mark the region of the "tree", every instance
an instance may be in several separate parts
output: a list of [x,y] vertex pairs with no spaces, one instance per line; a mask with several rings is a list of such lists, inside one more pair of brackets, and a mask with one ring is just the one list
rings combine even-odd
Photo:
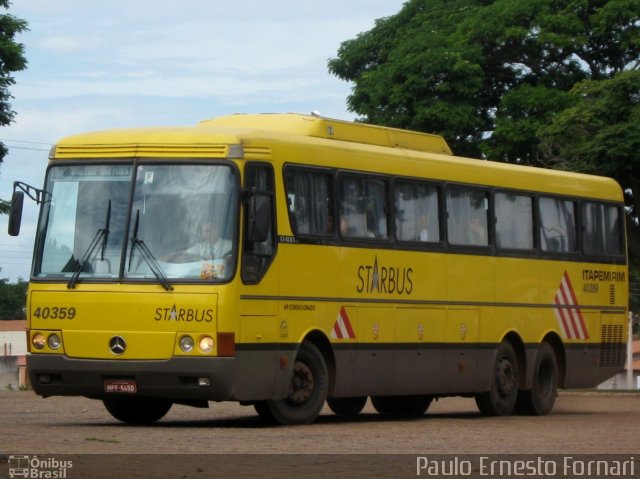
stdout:
[[570,93],[573,99],[573,105],[558,113],[552,120],[551,124],[541,129],[540,133],[541,149],[544,158],[550,166],[582,172],[598,174],[615,178],[626,192],[628,209],[627,226],[629,250],[636,259],[640,259],[640,226],[637,221],[640,210],[640,129],[640,71],[633,70],[623,72],[609,79],[594,81],[585,81],[577,84]]
[[361,115],[360,121],[442,134],[457,154],[535,165],[540,165],[539,134],[556,113],[571,105],[570,90],[579,81],[609,79],[622,71],[639,67],[640,41],[640,1],[628,0],[409,0],[398,14],[377,21],[373,29],[341,44],[337,57],[329,60],[329,70],[340,78],[355,83],[347,102],[350,110]]
[[[27,62],[24,56],[24,46],[14,40],[16,36],[27,29],[27,23],[23,20],[17,18],[7,13],[0,14],[0,126],[8,126],[13,120],[16,112],[12,111],[9,101],[13,98],[9,92],[9,87],[15,83],[12,73],[23,70],[26,66]],[[9,205],[8,201],[0,200],[0,214],[8,212]],[[6,148],[0,141],[0,162],[1,164],[7,152]],[[7,11],[11,2],[7,0],[0,0],[0,7]]]
[[349,109],[361,115],[364,122],[442,134],[456,152],[473,156],[478,154],[478,143],[490,123],[489,109],[480,105],[486,101],[482,94],[483,86],[482,50],[480,44],[462,41],[458,28],[472,12],[478,10],[477,2],[466,0],[444,0],[422,1],[410,0],[398,14],[378,21],[372,30],[342,43],[337,57],[329,61],[329,70],[342,79],[354,82],[353,92],[347,100]]
[[19,278],[18,283],[13,284],[9,283],[8,279],[0,279],[0,320],[12,320],[25,319],[25,314],[26,296],[28,285],[28,283]]

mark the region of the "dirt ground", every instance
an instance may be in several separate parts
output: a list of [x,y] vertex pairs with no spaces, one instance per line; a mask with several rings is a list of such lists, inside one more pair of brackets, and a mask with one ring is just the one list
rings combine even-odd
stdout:
[[635,475],[640,473],[640,393],[561,392],[552,414],[542,417],[517,416],[492,418],[480,416],[472,398],[445,398],[433,403],[426,415],[417,419],[386,418],[376,414],[369,402],[361,415],[349,420],[333,415],[327,408],[313,425],[287,427],[264,427],[252,408],[232,403],[211,403],[209,410],[176,405],[163,419],[151,427],[126,426],[111,418],[100,402],[82,398],[40,398],[30,391],[1,391],[0,396],[0,458],[0,479],[8,476],[6,459],[10,456],[24,455],[51,458],[72,457],[76,469],[66,470],[66,477],[226,477],[230,474],[236,477],[416,477],[416,457],[434,457],[443,453],[448,458],[470,455],[600,455],[605,454],[636,455]]

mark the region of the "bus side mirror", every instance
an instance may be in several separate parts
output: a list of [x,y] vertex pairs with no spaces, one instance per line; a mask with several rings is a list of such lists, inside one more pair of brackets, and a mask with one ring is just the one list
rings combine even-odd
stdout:
[[267,240],[270,231],[271,223],[271,194],[260,192],[253,190],[248,193],[247,208],[247,218],[246,231],[247,239],[252,242],[263,242]]
[[9,215],[8,230],[8,234],[12,236],[18,236],[20,231],[23,207],[24,199],[24,193],[20,191],[14,191],[12,197],[11,205],[11,209]]

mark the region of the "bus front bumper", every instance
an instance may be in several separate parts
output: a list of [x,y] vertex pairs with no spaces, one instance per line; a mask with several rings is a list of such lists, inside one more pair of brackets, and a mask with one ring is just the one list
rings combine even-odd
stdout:
[[[235,400],[234,386],[236,359],[231,357],[217,358],[186,358],[176,357],[166,360],[97,360],[69,358],[61,355],[31,354],[27,356],[27,368],[32,388],[39,395],[44,397],[53,396],[84,396],[98,399],[118,395],[132,394],[142,397],[170,399],[174,401],[227,400]],[[107,392],[108,385],[118,381],[128,385],[127,392]]]

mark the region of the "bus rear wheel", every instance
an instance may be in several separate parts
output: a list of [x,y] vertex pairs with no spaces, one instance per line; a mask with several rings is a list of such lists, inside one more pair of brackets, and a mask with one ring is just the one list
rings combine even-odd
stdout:
[[426,412],[432,401],[432,397],[427,395],[411,395],[409,396],[372,396],[371,399],[373,407],[378,413],[388,415],[395,415],[415,417],[423,415]]
[[173,403],[167,400],[136,398],[104,398],[103,403],[108,412],[116,419],[128,424],[141,425],[146,425],[154,423],[166,415],[171,408]]
[[328,398],[327,403],[332,412],[339,415],[350,416],[354,416],[360,413],[366,404],[367,398],[366,396],[362,397],[334,398]]
[[516,356],[512,346],[507,342],[501,342],[497,349],[491,377],[491,383],[489,391],[479,394],[475,396],[476,403],[482,414],[490,416],[505,416],[511,414],[514,408],[518,394],[519,376],[518,366]]
[[324,405],[328,392],[328,371],[323,355],[315,345],[305,340],[301,345],[293,367],[293,371],[287,397],[279,400],[271,400],[256,402],[254,406],[259,415],[265,422],[286,425],[294,425],[311,423],[316,419]]
[[553,408],[557,394],[558,382],[558,366],[555,353],[551,345],[547,342],[543,342],[538,350],[534,366],[532,386],[530,390],[519,392],[516,408],[521,414],[535,415],[544,415],[549,413]]

